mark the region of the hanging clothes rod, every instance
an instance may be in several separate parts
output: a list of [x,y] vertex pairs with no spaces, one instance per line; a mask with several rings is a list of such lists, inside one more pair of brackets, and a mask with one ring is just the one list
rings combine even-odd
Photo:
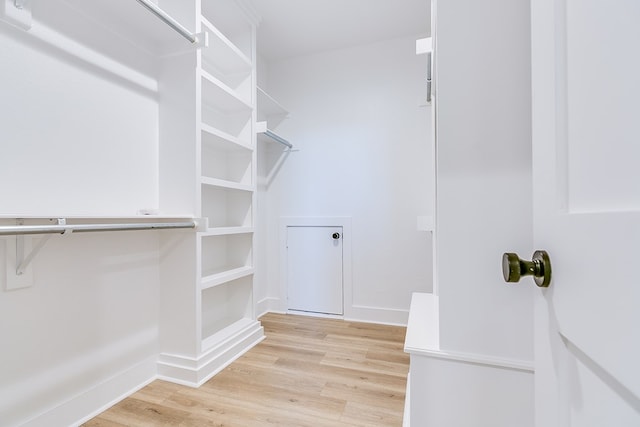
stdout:
[[42,234],[60,234],[89,232],[112,231],[129,231],[140,230],[163,229],[180,229],[195,228],[197,225],[195,221],[168,222],[164,223],[143,223],[97,224],[68,224],[63,220],[59,220],[59,223],[55,225],[26,225],[0,226],[0,236]]
[[288,141],[278,135],[267,129],[263,133],[267,136],[279,143],[284,145],[291,149],[293,148],[293,145]]
[[162,21],[173,29],[181,35],[186,39],[192,43],[196,43],[198,40],[195,34],[192,33],[182,25],[155,4],[150,2],[149,0],[137,0],[139,4],[140,4],[148,10],[155,15]]

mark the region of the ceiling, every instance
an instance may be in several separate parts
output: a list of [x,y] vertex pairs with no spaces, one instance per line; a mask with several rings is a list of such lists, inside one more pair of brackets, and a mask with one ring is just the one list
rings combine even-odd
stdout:
[[257,49],[259,54],[269,61],[278,60],[335,49],[361,45],[394,38],[419,34],[430,33],[430,0],[252,0],[255,9],[261,17],[257,35],[258,39]]

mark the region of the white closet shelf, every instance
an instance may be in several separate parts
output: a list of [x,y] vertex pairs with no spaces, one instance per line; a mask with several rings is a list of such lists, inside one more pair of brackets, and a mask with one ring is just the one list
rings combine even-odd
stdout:
[[202,23],[209,35],[208,43],[208,47],[202,50],[202,56],[205,63],[210,65],[225,74],[250,73],[252,69],[251,60],[241,51],[221,32],[209,21],[202,16]]
[[68,220],[79,221],[85,220],[94,222],[99,220],[106,222],[126,221],[130,220],[135,221],[140,220],[144,221],[169,220],[187,220],[196,219],[193,215],[187,214],[181,214],[169,215],[165,214],[153,215],[99,215],[57,214],[53,215],[10,213],[3,214],[0,214],[0,220],[54,220],[60,218],[64,218]]
[[233,190],[237,190],[249,192],[255,191],[253,185],[239,183],[231,181],[221,179],[206,177],[201,177],[201,183],[204,185]]
[[247,317],[245,317],[238,319],[231,317],[224,318],[217,322],[211,329],[217,331],[203,338],[201,346],[203,352],[211,349],[224,342],[232,337],[240,334],[244,331],[257,325],[259,326],[258,322]]
[[203,276],[201,280],[201,290],[205,290],[222,284],[254,274],[254,268],[251,266],[243,266],[241,267],[233,268],[217,272],[211,272],[208,274]]
[[252,227],[236,226],[238,227],[214,227],[208,228],[204,231],[202,231],[200,235],[204,237],[217,236],[229,235],[244,234],[249,234],[254,232],[254,228]]
[[206,71],[201,70],[202,80],[202,103],[219,111],[225,113],[233,113],[243,111],[250,111],[254,107],[248,102],[236,91],[232,89],[227,85]]
[[224,151],[228,152],[242,150],[253,151],[253,147],[238,138],[205,123],[201,123],[201,127],[203,144],[220,151]]
[[270,116],[279,116],[286,117],[290,114],[283,106],[268,94],[264,90],[257,86],[257,101],[258,111],[261,116],[269,117]]

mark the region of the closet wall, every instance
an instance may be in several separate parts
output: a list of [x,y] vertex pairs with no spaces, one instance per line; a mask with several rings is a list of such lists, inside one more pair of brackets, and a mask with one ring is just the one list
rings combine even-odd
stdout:
[[[15,236],[0,239],[0,425],[75,425],[158,377],[197,386],[264,337],[253,310],[252,257],[255,174],[255,23],[233,0],[199,1],[161,0],[159,6],[193,33],[209,32],[209,47],[192,45],[134,1],[47,0],[29,2],[32,15],[27,29],[0,22],[0,124],[3,154],[0,158],[0,226],[15,224],[18,217],[45,224],[56,218],[104,223],[146,221],[140,210],[154,210],[153,220],[205,218],[196,230],[90,233],[52,236],[29,266],[29,282],[24,289],[7,290],[7,276],[15,275]],[[39,234],[32,239],[34,245],[43,240]]]
[[[148,77],[152,56],[141,54],[120,75],[111,73],[71,53],[77,48],[67,37],[96,34],[85,30],[92,25],[84,16],[61,2],[34,2],[34,20],[48,19],[33,24],[34,36],[0,22],[0,80],[1,84],[0,121],[2,152],[0,159],[0,216],[135,216],[139,208],[158,208],[158,105],[153,92],[154,79]],[[5,263],[7,252],[15,251],[15,238],[0,239],[0,394],[0,425],[17,425],[48,411],[59,414],[47,420],[48,425],[69,425],[88,402],[96,403],[96,395],[110,396],[145,382],[154,375],[158,350],[159,235],[154,232],[91,234],[52,237],[32,263],[32,287],[5,292],[7,270],[16,267]],[[89,390],[95,391],[81,403],[72,399]],[[131,54],[130,46],[123,44],[122,55]],[[43,34],[53,46],[38,39],[36,35]],[[120,383],[115,386],[112,381],[117,375]],[[84,39],[88,45],[96,39]]]
[[417,216],[433,214],[433,182],[430,107],[424,106],[426,95],[425,85],[426,59],[415,54],[415,36],[268,63],[266,83],[269,93],[290,111],[290,117],[277,126],[278,133],[290,140],[299,151],[291,152],[268,187],[260,190],[259,216],[263,219],[265,254],[259,265],[257,290],[258,312],[269,310],[286,311],[286,286],[283,282],[279,222],[281,217],[352,217],[352,290],[345,298],[345,318],[396,323],[405,323],[412,291],[430,292],[432,287],[432,261],[431,233],[417,230]]

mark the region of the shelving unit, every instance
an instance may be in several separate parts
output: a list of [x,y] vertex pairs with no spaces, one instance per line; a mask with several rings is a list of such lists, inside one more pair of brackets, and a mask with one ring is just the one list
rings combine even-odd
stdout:
[[[196,12],[196,27],[207,34],[208,47],[198,50],[194,56],[185,58],[178,71],[183,72],[193,65],[192,85],[178,93],[170,109],[171,114],[182,114],[185,118],[183,130],[178,136],[175,124],[169,131],[175,133],[175,141],[194,140],[191,155],[173,153],[172,164],[184,157],[184,169],[194,179],[182,181],[181,191],[192,194],[195,215],[206,220],[206,228],[198,231],[192,240],[180,242],[180,254],[174,258],[178,261],[189,253],[193,254],[194,261],[171,266],[182,270],[181,277],[193,279],[183,281],[181,295],[174,289],[166,294],[167,304],[181,305],[193,311],[193,317],[187,320],[181,319],[180,330],[173,324],[166,327],[175,330],[173,338],[160,357],[159,370],[161,374],[177,381],[195,385],[201,384],[249,348],[264,338],[263,330],[255,316],[253,286],[254,218],[256,191],[256,152],[255,25],[234,0],[218,0],[214,2],[202,2],[202,10]],[[172,344],[181,339],[183,345],[179,348]],[[180,333],[188,335],[190,339],[178,337]]]
[[[229,353],[228,348],[239,347],[244,351],[243,343],[249,341],[253,344],[263,338],[263,331],[255,316],[253,296],[253,233],[256,179],[256,158],[254,130],[256,120],[255,103],[255,25],[249,23],[234,1],[203,2],[201,22],[203,30],[209,32],[209,48],[203,51],[200,60],[200,71],[202,79],[202,120],[199,134],[205,135],[200,144],[201,168],[200,214],[208,220],[208,229],[198,235],[201,266],[199,282],[201,306],[200,352],[206,352],[217,347],[223,355]],[[236,23],[232,28],[228,23]]]

